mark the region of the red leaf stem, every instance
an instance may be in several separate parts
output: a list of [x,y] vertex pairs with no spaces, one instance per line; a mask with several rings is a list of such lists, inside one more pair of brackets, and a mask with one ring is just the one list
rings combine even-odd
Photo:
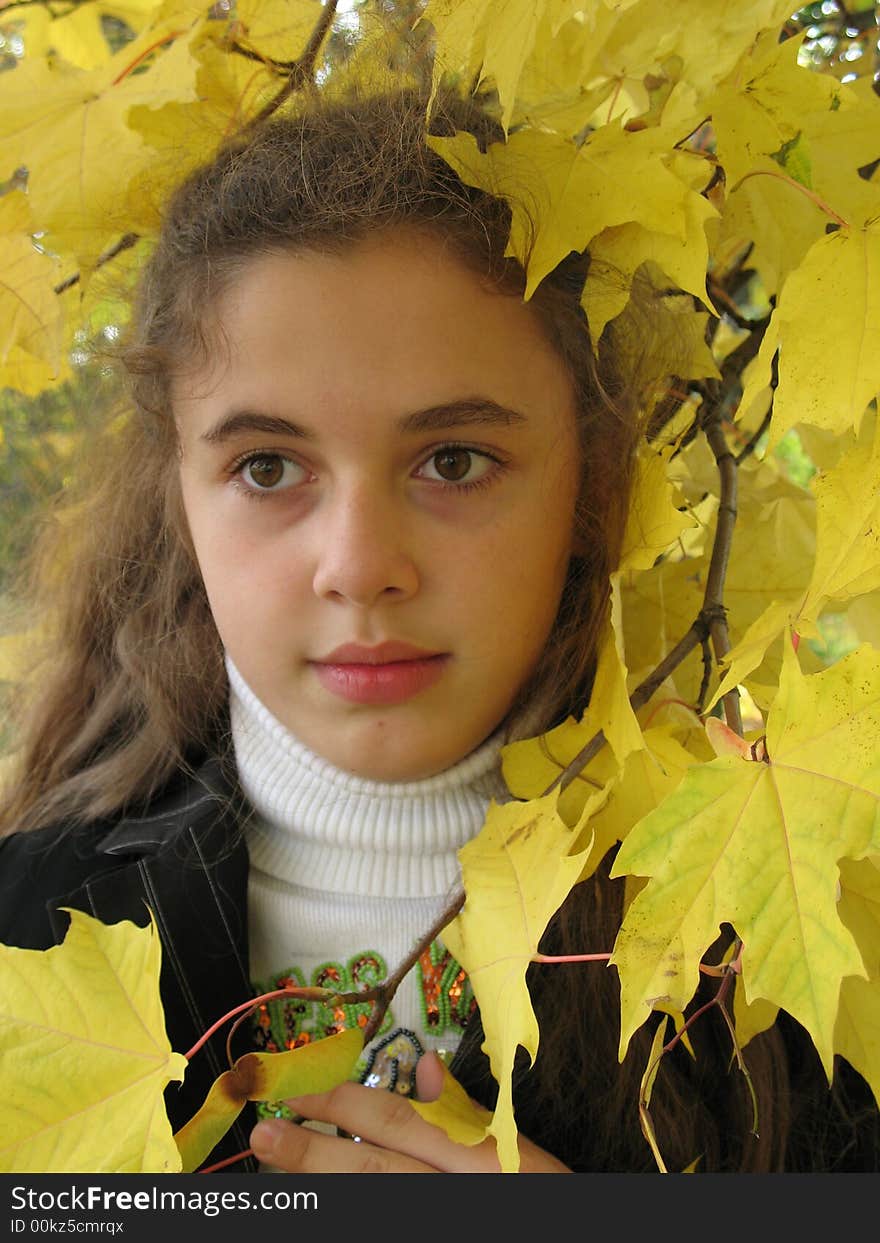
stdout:
[[225,1159],[207,1167],[203,1167],[195,1172],[200,1173],[212,1173],[253,1155],[253,1150],[249,1148],[239,1153]]
[[262,1003],[283,996],[298,996],[303,994],[304,989],[295,987],[288,987],[263,994],[247,1001],[229,1011],[220,1018],[207,1030],[184,1056],[188,1061],[200,1049],[215,1032],[233,1017]]

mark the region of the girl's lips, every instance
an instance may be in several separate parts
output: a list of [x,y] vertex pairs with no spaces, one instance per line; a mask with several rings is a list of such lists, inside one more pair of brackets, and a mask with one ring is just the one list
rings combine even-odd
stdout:
[[350,702],[368,704],[392,704],[404,702],[434,684],[442,675],[448,659],[446,653],[416,658],[386,661],[382,663],[346,661],[311,662],[321,687],[329,692]]

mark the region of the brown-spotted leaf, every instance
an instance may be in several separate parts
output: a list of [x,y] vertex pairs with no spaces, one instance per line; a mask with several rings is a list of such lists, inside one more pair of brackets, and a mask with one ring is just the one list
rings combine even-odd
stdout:
[[248,1053],[239,1058],[231,1069],[217,1077],[199,1111],[173,1136],[181,1155],[183,1172],[193,1172],[201,1164],[237,1118],[247,1100],[264,1101],[327,1091],[348,1079],[363,1048],[362,1034],[358,1028],[352,1028],[298,1048],[278,1053]]

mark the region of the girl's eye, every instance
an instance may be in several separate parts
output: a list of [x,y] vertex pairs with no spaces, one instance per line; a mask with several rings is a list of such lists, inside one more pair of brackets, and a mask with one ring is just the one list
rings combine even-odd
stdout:
[[465,485],[477,483],[486,477],[497,463],[487,454],[458,446],[448,446],[433,453],[420,469],[420,474],[429,479],[443,483]]
[[240,461],[235,468],[237,474],[246,488],[252,492],[275,492],[304,481],[308,474],[302,466],[279,454],[257,454]]

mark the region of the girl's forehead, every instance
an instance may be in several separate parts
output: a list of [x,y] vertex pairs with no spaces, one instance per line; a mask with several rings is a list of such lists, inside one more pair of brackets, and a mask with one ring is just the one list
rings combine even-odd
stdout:
[[182,376],[175,386],[175,401],[213,392],[228,403],[256,404],[268,408],[283,403],[319,412],[325,405],[356,409],[365,401],[380,403],[394,418],[432,404],[484,395],[512,408],[543,405],[548,396],[553,404],[572,391],[566,367],[546,338],[534,311],[517,296],[497,292],[434,239],[401,234],[370,239],[339,252],[283,251],[262,255],[246,264],[218,300],[209,332],[209,358],[197,375]]
[[366,300],[378,311],[390,310],[415,292],[426,311],[459,298],[502,298],[439,237],[406,229],[381,232],[338,248],[277,249],[245,260],[218,300],[217,310],[222,318],[234,317],[244,309],[248,315],[253,314],[255,302],[264,304],[268,313],[274,300],[308,303],[311,315],[327,304],[339,315],[341,302],[359,310]]
[[524,357],[558,358],[545,335],[536,312],[520,296],[500,292],[435,239],[392,234],[360,242],[338,253],[307,251],[270,253],[250,262],[228,288],[216,307],[217,321],[228,340],[249,350],[286,345],[303,364],[331,359],[334,369],[355,361],[368,371],[397,357],[401,363],[435,360],[443,364],[515,371]]

